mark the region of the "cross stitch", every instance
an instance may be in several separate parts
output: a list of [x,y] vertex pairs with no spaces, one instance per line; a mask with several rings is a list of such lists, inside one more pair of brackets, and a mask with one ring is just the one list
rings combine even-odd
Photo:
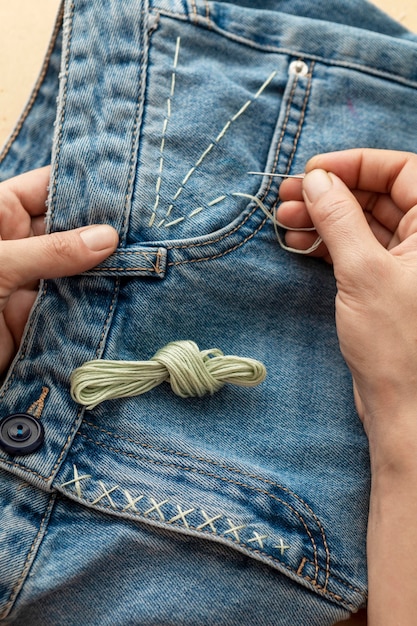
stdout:
[[243,529],[246,528],[246,525],[234,525],[234,524],[231,520],[227,518],[230,528],[223,533],[223,535],[225,535],[231,533],[235,537],[237,541],[241,541],[239,536],[238,531]]
[[290,546],[284,544],[284,543],[281,537],[280,541],[280,545],[273,546],[276,548],[280,549],[281,553],[281,555],[284,555],[286,550],[290,549]]
[[186,511],[182,511],[181,507],[177,504],[177,509],[179,513],[168,521],[168,523],[172,523],[177,521],[182,520],[186,528],[189,528],[189,525],[187,519],[186,521],[186,516],[192,513],[196,509],[192,508]]
[[136,507],[135,504],[142,499],[145,496],[141,495],[133,499],[131,496],[129,492],[125,488],[124,492],[125,496],[128,501],[128,505],[127,505],[122,509],[123,513],[131,508],[134,512],[139,512]]
[[81,499],[82,495],[80,484],[80,480],[90,479],[91,475],[87,474],[79,476],[77,468],[75,464],[73,466],[74,477],[73,479],[62,484],[61,487],[65,487],[74,484],[77,495],[78,495]]
[[247,543],[257,542],[262,549],[264,548],[264,544],[263,541],[268,538],[268,535],[259,535],[255,530],[254,532],[254,537],[248,540],[247,539]]
[[224,516],[220,514],[210,518],[203,509],[202,511],[201,509],[201,513],[203,517],[204,517],[206,521],[198,526],[195,530],[201,530],[207,526],[211,526],[210,527],[213,533],[216,533],[217,531],[216,527],[214,526],[214,522],[222,518]]
[[107,490],[107,489],[102,481],[98,481],[98,482],[101,487],[103,491],[103,492],[97,499],[92,502],[92,505],[94,505],[101,501],[103,498],[107,498],[110,504],[113,509],[116,509],[114,502],[110,496],[111,493],[118,489],[118,486],[112,487],[111,489]]
[[152,498],[149,498],[153,506],[142,514],[146,516],[150,514],[151,512],[156,511],[162,521],[165,521],[165,517],[163,513],[160,508],[160,507],[169,502],[167,499],[162,501],[158,503]]

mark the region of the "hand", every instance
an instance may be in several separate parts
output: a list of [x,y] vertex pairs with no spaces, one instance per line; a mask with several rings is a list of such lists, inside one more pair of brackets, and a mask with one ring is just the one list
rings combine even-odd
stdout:
[[410,433],[417,433],[417,181],[417,156],[407,153],[361,149],[323,155],[314,158],[307,164],[304,181],[288,180],[281,185],[280,194],[283,203],[279,209],[279,221],[291,227],[315,226],[317,233],[287,232],[287,245],[298,248],[308,248],[319,233],[324,242],[313,254],[332,262],[337,283],[336,320],[340,347],[352,373],[357,408],[371,444],[400,457],[410,442]]
[[111,227],[106,225],[84,227],[71,231],[45,235],[44,218],[50,167],[45,167],[8,180],[0,184],[0,373],[4,372],[18,348],[30,310],[35,301],[39,279],[55,278],[74,275],[96,266],[114,251],[118,242],[117,232]]

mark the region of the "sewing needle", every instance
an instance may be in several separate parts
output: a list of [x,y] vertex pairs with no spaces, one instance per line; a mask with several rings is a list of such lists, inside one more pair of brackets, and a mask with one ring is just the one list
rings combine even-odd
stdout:
[[277,177],[282,178],[286,178],[303,179],[305,175],[303,174],[292,174],[294,175],[277,173],[261,172],[256,172],[250,171],[252,172],[248,172],[248,174],[253,175],[259,175]]

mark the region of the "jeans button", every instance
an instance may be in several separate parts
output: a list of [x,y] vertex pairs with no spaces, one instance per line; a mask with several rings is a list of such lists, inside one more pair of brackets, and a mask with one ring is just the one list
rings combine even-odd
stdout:
[[0,447],[6,452],[12,455],[26,455],[35,452],[42,444],[44,440],[44,430],[40,421],[31,415],[23,413],[9,415],[0,421]]

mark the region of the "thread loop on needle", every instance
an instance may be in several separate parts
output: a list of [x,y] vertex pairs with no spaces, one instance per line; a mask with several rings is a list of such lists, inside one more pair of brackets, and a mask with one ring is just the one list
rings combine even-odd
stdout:
[[71,396],[76,402],[85,406],[90,410],[105,400],[140,395],[145,393],[164,382],[169,382],[175,394],[183,398],[194,397],[201,397],[206,394],[213,394],[227,383],[247,387],[259,385],[266,378],[266,368],[261,362],[254,359],[229,355],[224,355],[222,351],[216,348],[200,351],[196,343],[192,341],[174,341],[162,348],[148,361],[128,361],[94,360],[85,363],[71,374]]

